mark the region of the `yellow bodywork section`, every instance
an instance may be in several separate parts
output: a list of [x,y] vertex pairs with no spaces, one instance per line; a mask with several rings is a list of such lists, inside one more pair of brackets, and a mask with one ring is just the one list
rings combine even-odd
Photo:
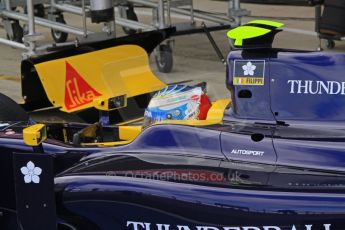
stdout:
[[133,141],[119,141],[115,142],[110,142],[94,143],[82,143],[82,146],[87,147],[97,146],[98,147],[111,147],[125,145],[130,143]]
[[119,137],[121,140],[128,141],[134,140],[141,132],[142,130],[142,126],[119,126]]
[[46,126],[43,124],[38,124],[31,126],[24,129],[23,132],[24,143],[27,145],[32,146],[38,146],[47,139],[47,137]]
[[217,121],[218,123],[222,122],[224,115],[225,110],[229,105],[231,101],[230,99],[220,99],[218,100],[212,104],[212,106],[209,111],[208,111],[206,120],[211,121]]
[[127,98],[159,90],[167,86],[155,76],[150,69],[148,55],[144,49],[135,45],[124,45],[92,52],[88,53],[46,62],[35,65],[38,74],[50,102],[56,107],[60,107],[63,112],[73,112],[93,107],[100,108],[106,103],[108,99],[119,96],[124,96]]

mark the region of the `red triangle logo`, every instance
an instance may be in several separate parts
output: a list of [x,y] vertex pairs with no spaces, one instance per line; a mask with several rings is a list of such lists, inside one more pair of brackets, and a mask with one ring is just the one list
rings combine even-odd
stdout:
[[71,110],[82,106],[87,104],[91,102],[96,98],[103,95],[99,93],[89,85],[75,69],[67,62],[66,63],[66,73],[65,92],[65,96],[64,100],[65,106],[67,110]]

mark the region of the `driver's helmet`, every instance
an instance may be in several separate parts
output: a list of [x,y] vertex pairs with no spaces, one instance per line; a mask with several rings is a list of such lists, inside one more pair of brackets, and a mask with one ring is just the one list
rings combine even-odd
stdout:
[[154,95],[145,111],[144,120],[144,127],[160,121],[169,120],[202,120],[206,119],[208,110],[212,106],[207,95],[204,91],[201,86],[171,85],[173,86],[168,86]]

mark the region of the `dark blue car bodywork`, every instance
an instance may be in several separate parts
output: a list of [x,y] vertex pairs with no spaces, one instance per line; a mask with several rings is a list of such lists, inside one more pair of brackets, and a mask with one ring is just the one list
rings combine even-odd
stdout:
[[[43,145],[45,155],[53,156],[55,171],[55,191],[56,209],[59,229],[194,230],[345,230],[345,153],[344,112],[345,82],[343,78],[345,67],[345,55],[274,49],[233,50],[229,56],[226,82],[231,92],[232,102],[226,110],[222,124],[199,127],[166,124],[154,125],[144,130],[132,143],[123,146],[106,148],[79,148],[63,144],[49,138]],[[13,153],[32,153],[32,148],[24,145],[21,135],[8,135],[0,131],[0,175],[6,175],[1,186],[0,207],[4,229],[17,229],[13,223],[16,213],[12,160]],[[258,85],[234,84],[233,80],[249,61],[261,72],[257,77],[264,80]]]

